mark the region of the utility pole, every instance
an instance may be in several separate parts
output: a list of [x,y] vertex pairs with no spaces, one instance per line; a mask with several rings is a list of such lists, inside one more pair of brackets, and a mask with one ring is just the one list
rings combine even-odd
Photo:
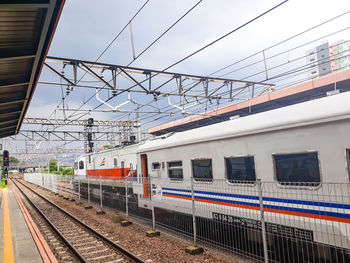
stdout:
[[141,140],[141,125],[140,121],[139,110],[137,110],[136,115],[137,131],[137,141],[140,142]]

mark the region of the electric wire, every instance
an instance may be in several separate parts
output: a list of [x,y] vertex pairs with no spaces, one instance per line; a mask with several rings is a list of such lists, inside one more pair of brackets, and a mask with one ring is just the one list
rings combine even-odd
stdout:
[[[193,52],[181,59],[172,64],[161,71],[160,72],[150,76],[139,83],[142,83],[149,80],[154,77],[167,70],[177,65],[187,59],[191,57],[209,47],[221,40],[225,38],[235,32],[236,32],[246,26],[272,11],[282,5],[289,1],[285,0],[264,12],[260,14],[252,19],[251,19],[234,29],[220,37]],[[122,93],[126,92],[137,85],[139,84],[136,84],[118,93],[117,96],[121,94]],[[94,110],[98,108],[104,104],[102,103],[100,104],[94,108]],[[114,97],[110,97],[106,102],[107,102],[113,98]],[[82,106],[78,108],[78,110],[83,106],[82,104]],[[94,97],[93,95],[91,98]]]
[[[112,45],[120,36],[129,25],[137,16],[144,8],[149,2],[151,0],[146,0],[143,4],[132,17],[124,26],[118,33],[109,43],[107,46],[100,54],[97,58],[94,63],[96,63],[106,52]],[[86,71],[77,82],[77,85],[87,73]],[[59,108],[65,98],[63,99],[62,99],[54,111]],[[51,117],[53,113],[49,116],[49,118]],[[68,96],[67,94],[66,97]]]
[[[347,11],[341,14],[331,18],[323,22],[313,26],[303,31],[285,39],[262,50],[252,54],[240,60],[213,72],[206,76],[208,76],[208,77],[213,75],[226,69],[234,65],[236,65],[263,52],[278,46],[291,40],[302,35],[311,31],[317,28],[333,21],[346,15],[350,13],[350,10]],[[290,49],[275,55],[267,58],[265,59],[267,60],[277,56],[277,55],[281,55],[289,52],[301,47],[312,43],[320,40],[323,38],[320,38],[313,40],[292,49]],[[245,68],[255,64],[263,62],[263,60],[260,60],[260,61],[252,63],[246,66],[242,67],[240,67],[237,71],[243,68]],[[343,29],[325,36],[323,37],[328,37],[335,34],[348,29],[349,28],[344,28],[346,29]],[[219,76],[220,77],[222,77],[228,74],[235,72],[236,71],[233,71],[229,72]],[[188,84],[191,85],[192,83]]]
[[[187,11],[178,19],[169,27],[163,32],[150,44],[139,54],[135,57],[133,59],[130,63],[127,64],[128,67],[142,55],[157,42],[168,32],[185,17],[195,8],[204,0],[200,0]],[[95,97],[95,94],[94,94],[88,98],[78,109],[79,110],[91,100]],[[107,83],[109,83],[115,79],[119,74],[118,74]],[[74,116],[74,111],[73,113],[67,118],[72,118],[70,117]],[[101,90],[101,89],[100,87],[97,92],[98,94]],[[103,88],[107,85],[105,85],[101,88]],[[104,104],[100,104],[101,107]],[[118,96],[119,94],[115,95]],[[105,101],[108,102],[109,100]]]
[[[227,68],[238,63],[239,62],[234,62],[236,63],[230,64],[230,65],[223,68],[217,71],[212,73],[209,75],[207,76],[210,76]],[[290,74],[296,73],[295,71],[294,73],[292,69],[290,72],[285,73],[287,77],[291,75]],[[322,25],[334,19],[336,18],[334,18],[332,19],[331,19],[318,25]],[[279,43],[270,47],[266,49],[264,50],[266,50],[277,45],[283,42],[279,42]],[[299,35],[305,32],[307,32],[312,29],[308,29],[310,30],[302,31],[304,32],[297,34]],[[260,53],[262,51],[255,53],[255,54],[251,56],[253,56]],[[282,77],[282,75],[278,76],[273,77],[275,78]],[[346,11],[348,12],[343,13],[343,15],[350,12],[350,11]],[[224,74],[226,74],[233,73],[231,72],[227,73]],[[340,15],[336,17],[340,17],[342,15]],[[318,26],[316,26],[312,28],[316,28]],[[261,73],[257,73],[255,75],[259,74]],[[293,37],[289,38],[290,39]],[[245,58],[246,59],[249,57]],[[301,70],[303,69],[298,69]],[[270,68],[269,70],[271,70]],[[296,70],[298,70],[297,68]]]

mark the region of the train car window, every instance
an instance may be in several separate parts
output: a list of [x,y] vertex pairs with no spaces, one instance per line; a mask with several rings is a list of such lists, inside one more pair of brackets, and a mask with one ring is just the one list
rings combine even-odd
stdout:
[[117,168],[118,166],[118,162],[117,158],[114,158],[114,167]]
[[88,160],[89,158],[89,164],[91,164],[91,156],[90,154]]
[[254,183],[256,180],[255,168],[254,161],[254,157],[252,156],[248,156],[246,157],[237,157],[225,158],[226,170],[226,176],[228,181],[234,183]]
[[198,160],[192,160],[192,170],[194,179],[198,181],[212,181],[213,177],[212,172],[212,160],[210,159],[202,159]]
[[79,169],[84,169],[84,162],[83,161],[79,161]]
[[78,162],[75,162],[74,165],[74,169],[77,170],[78,168]]
[[160,170],[160,163],[159,162],[156,162],[152,163],[152,169],[153,171],[157,171]]
[[274,160],[275,168],[276,178],[278,182],[284,185],[301,185],[316,186],[320,184],[320,173],[317,152],[310,153],[288,154],[279,154],[273,156]]
[[182,161],[172,161],[174,162],[169,162],[167,163],[168,171],[168,176],[170,180],[179,181],[179,180],[183,180],[183,176]]

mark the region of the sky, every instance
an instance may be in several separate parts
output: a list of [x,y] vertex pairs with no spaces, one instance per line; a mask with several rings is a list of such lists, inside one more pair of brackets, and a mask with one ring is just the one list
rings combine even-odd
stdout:
[[[350,10],[350,2],[346,0],[335,0],[331,1],[321,0],[291,0],[274,10],[199,53],[172,68],[168,71],[201,75],[205,76],[219,69],[264,49],[266,58],[314,40],[314,42],[267,61],[267,67],[269,68],[304,55],[305,51],[327,41],[332,42],[342,39],[350,39],[350,30],[345,28],[349,25],[350,13],[318,28],[273,48],[268,47],[343,13]],[[238,1],[220,0],[204,0],[144,54],[130,65],[130,66],[162,70],[177,61],[283,1],[267,0],[263,1],[255,0]],[[132,0],[128,1],[116,0],[67,0],[58,25],[48,55],[54,56],[94,61],[143,4],[145,0]],[[132,22],[135,51],[137,55],[173,23],[199,1],[193,0],[176,0],[170,1],[150,0]],[[49,117],[62,98],[60,86],[38,84],[26,117]],[[129,28],[127,28],[98,61],[125,66],[133,60]],[[224,77],[242,79],[264,69],[264,65],[260,63],[252,67],[244,68],[246,64],[263,59],[261,51],[258,55],[214,75],[217,76],[235,70]],[[93,94],[94,90],[75,89],[65,101],[69,108],[77,108],[85,99]],[[143,130],[173,120],[170,116],[154,121],[156,116],[141,121]],[[95,113],[90,116],[100,120],[135,118],[133,116],[109,113]],[[56,76],[44,69],[39,80],[60,82]],[[135,99],[141,104],[152,101],[151,97],[136,95]],[[126,95],[111,101],[114,106],[126,100]],[[89,109],[99,104],[94,98],[83,109]],[[262,81],[264,73],[251,78],[250,80]],[[162,107],[168,106],[166,100],[161,100],[157,106]],[[62,111],[58,111],[53,115],[58,118],[62,117]],[[297,65],[291,64],[281,70],[287,70]],[[343,28],[342,32],[322,38]],[[106,99],[108,94],[101,91],[101,97]],[[11,146],[22,144],[11,141]],[[176,118],[186,117],[177,113]],[[279,74],[272,70],[268,74]],[[306,63],[303,59],[297,63]],[[100,109],[109,109],[105,105]],[[282,83],[276,83],[282,87]]]

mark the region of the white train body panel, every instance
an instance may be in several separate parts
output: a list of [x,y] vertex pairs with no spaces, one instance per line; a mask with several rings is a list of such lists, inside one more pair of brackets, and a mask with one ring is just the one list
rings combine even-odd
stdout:
[[[256,178],[262,181],[266,222],[314,231],[314,241],[342,247],[350,248],[350,199],[348,157],[350,146],[350,92],[302,103],[183,132],[148,141],[138,147],[138,178],[144,177],[142,156],[147,156],[148,173],[151,178],[155,206],[190,214],[192,210],[190,179],[193,175],[192,160],[211,159],[213,182],[194,182],[196,215],[212,219],[218,214],[260,220],[259,197],[256,184],[230,183],[226,177],[225,157],[253,156]],[[320,177],[320,182],[317,186],[284,185],[277,182],[274,161],[274,155],[286,154],[317,153]],[[175,181],[169,179],[167,162],[182,161],[183,180]],[[140,206],[150,205],[148,197],[140,200]],[[339,237],[330,239],[330,235],[325,235],[327,229]],[[155,171],[151,169],[153,163],[160,163],[159,170]]]

